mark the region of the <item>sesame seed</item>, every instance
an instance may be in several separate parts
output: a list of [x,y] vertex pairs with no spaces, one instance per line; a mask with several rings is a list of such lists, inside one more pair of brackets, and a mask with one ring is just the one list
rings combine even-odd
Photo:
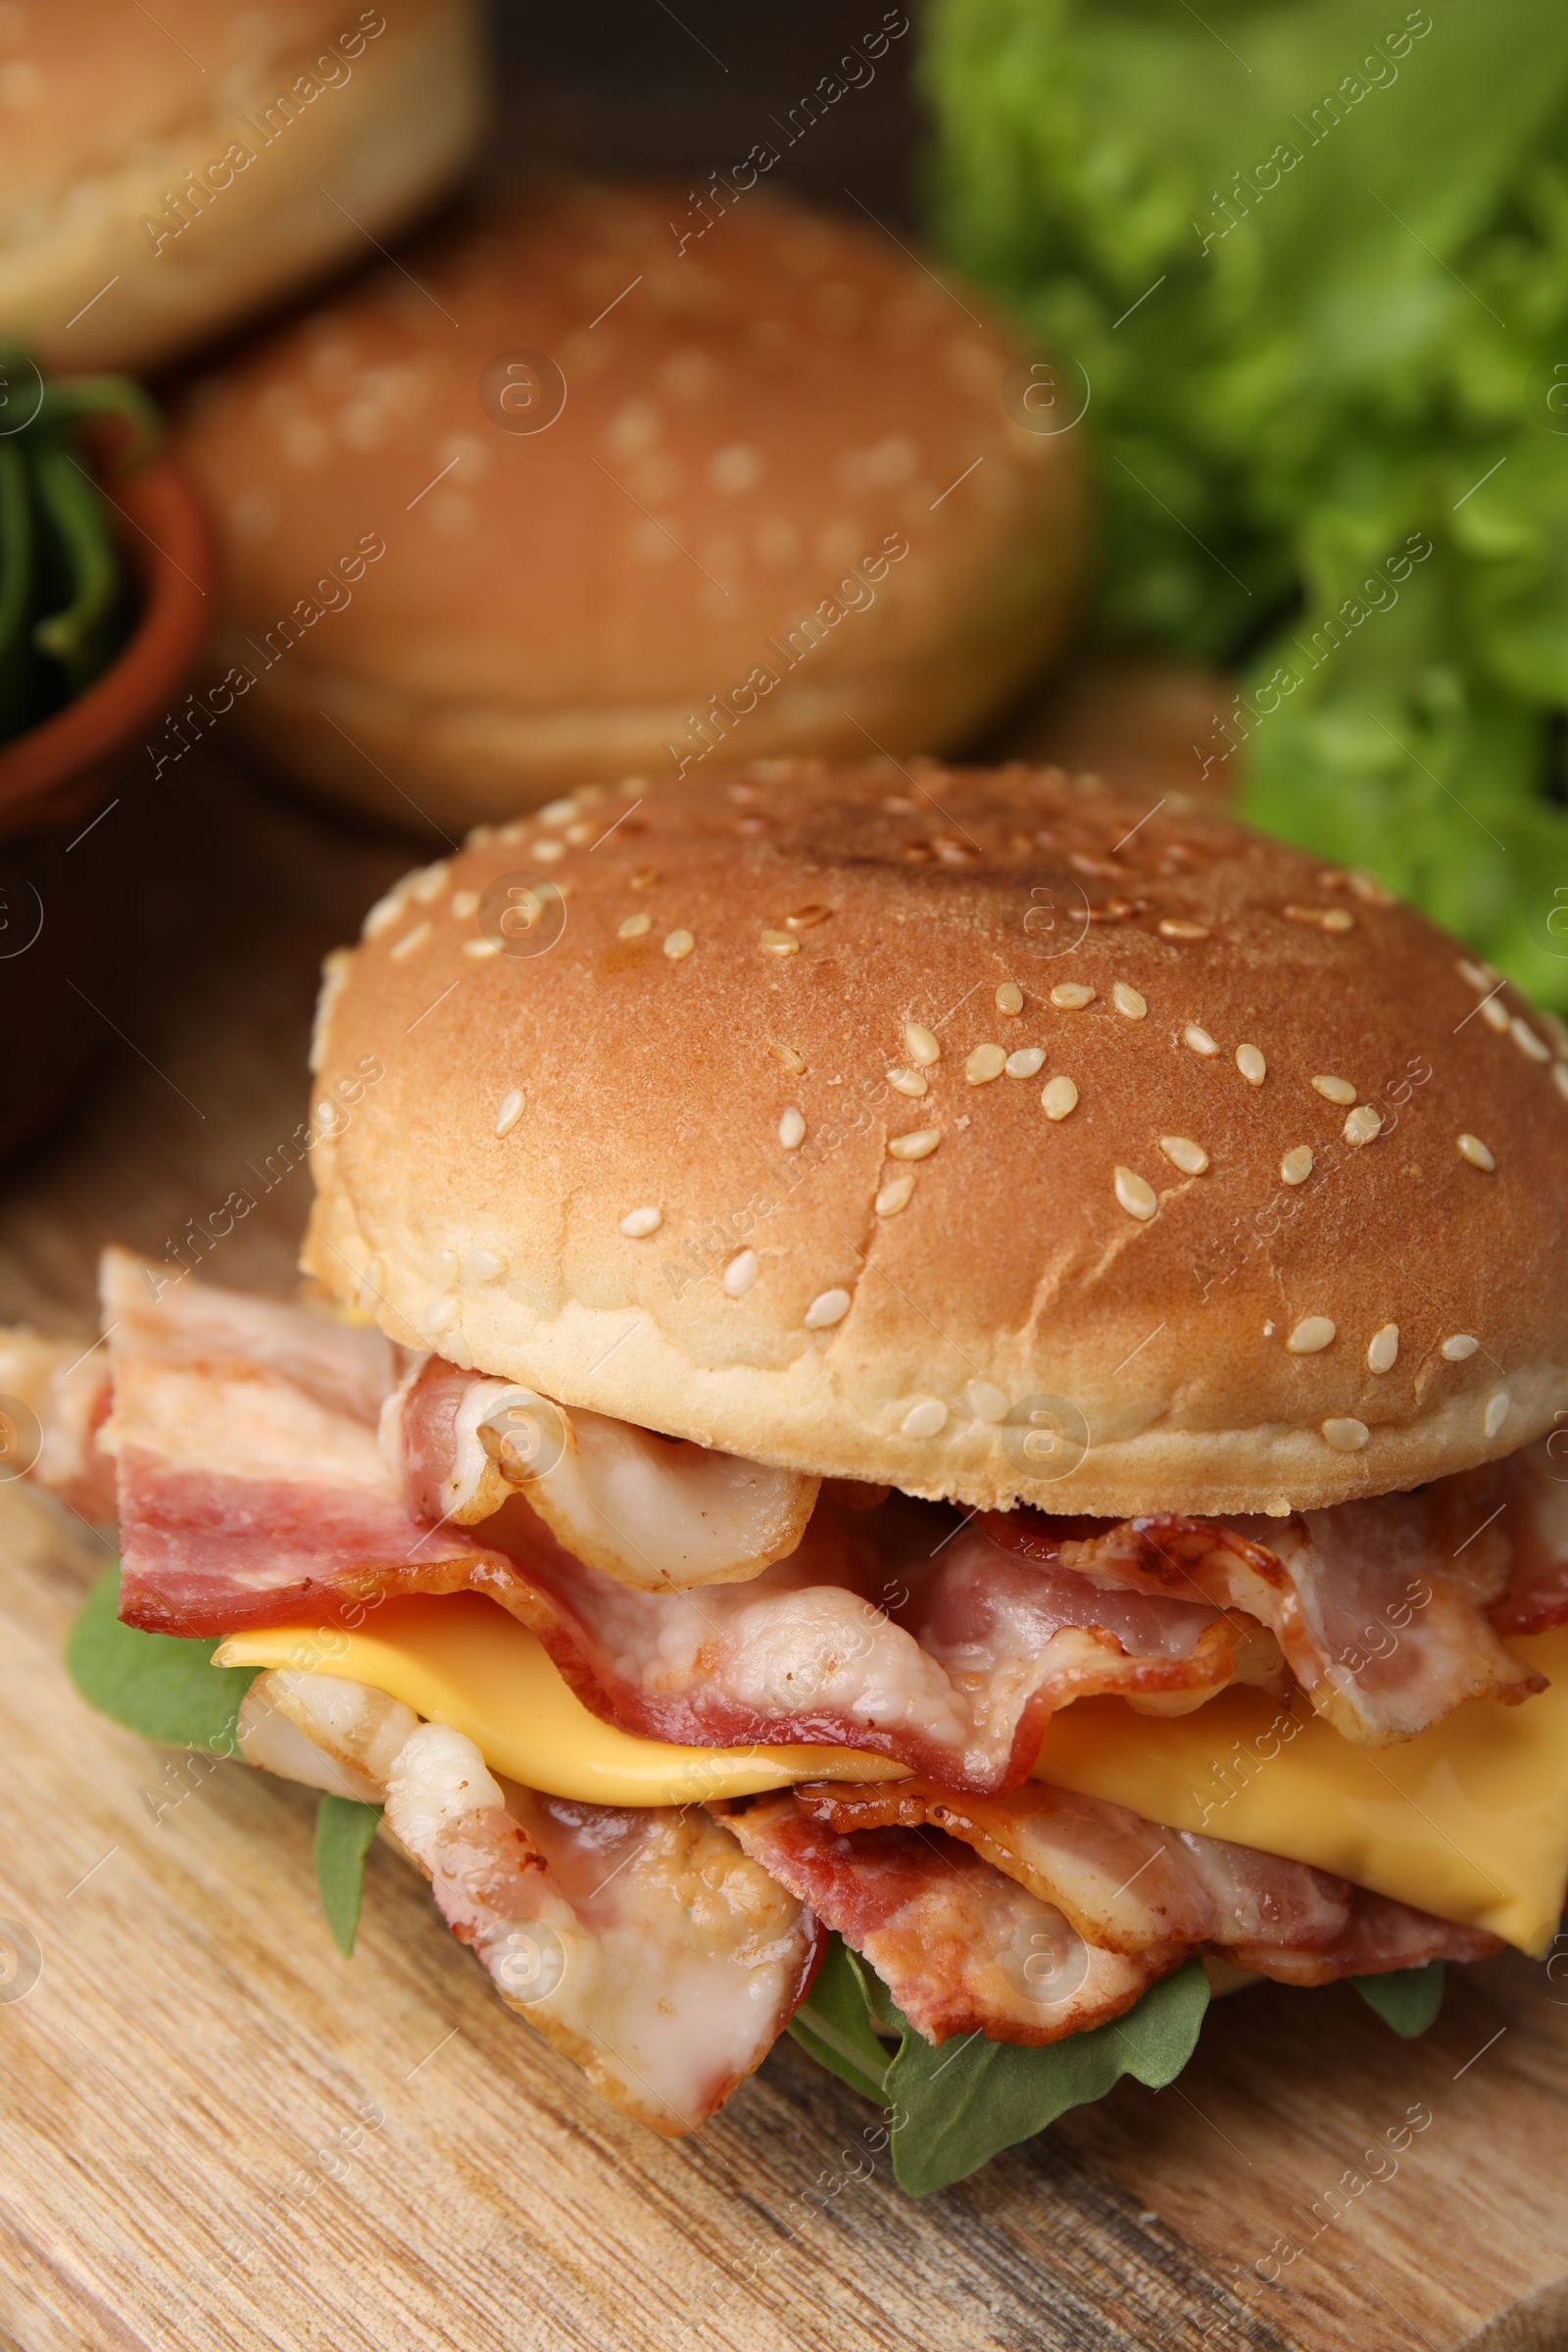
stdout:
[[1496,1164],[1494,1154],[1485,1143],[1473,1134],[1465,1131],[1457,1137],[1457,1147],[1461,1154],[1469,1163],[1486,1172],[1494,1172]]
[[456,919],[465,920],[468,918],[476,911],[479,902],[478,894],[466,889],[455,894],[451,903],[451,912]]
[[785,925],[791,932],[801,932],[813,927],[829,917],[833,909],[824,905],[810,904],[785,915]]
[[1126,1166],[1116,1165],[1113,1175],[1113,1187],[1116,1200],[1125,1211],[1141,1221],[1147,1221],[1155,1215],[1158,1203],[1153,1188],[1140,1175]]
[[411,896],[423,905],[429,905],[439,896],[445,887],[450,870],[446,861],[438,861],[414,877],[409,886]]
[[1478,1339],[1468,1334],[1455,1334],[1444,1340],[1440,1347],[1440,1354],[1447,1361],[1458,1362],[1467,1360],[1479,1350],[1480,1343]]
[[1456,964],[1456,970],[1477,993],[1483,995],[1489,994],[1494,984],[1483,967],[1472,959],[1460,958]]
[[918,1099],[928,1094],[928,1082],[922,1071],[903,1067],[894,1067],[887,1072],[889,1082],[895,1090],[906,1096]]
[[1280,1167],[1281,1178],[1288,1185],[1298,1185],[1305,1181],[1312,1171],[1314,1163],[1314,1154],[1310,1147],[1301,1145],[1289,1150],[1283,1156]]
[[1054,986],[1050,993],[1050,1000],[1053,1005],[1060,1009],[1082,1009],[1095,1001],[1097,991],[1086,983],[1063,982]]
[[1159,1148],[1164,1154],[1177,1168],[1190,1175],[1196,1176],[1205,1172],[1209,1165],[1209,1155],[1202,1147],[1191,1139],[1177,1136],[1164,1136],[1159,1139]]
[[412,954],[426,942],[432,933],[430,923],[425,920],[419,922],[390,949],[389,956],[393,960],[400,960]]
[[1204,1057],[1216,1056],[1220,1050],[1216,1040],[1204,1029],[1196,1023],[1188,1023],[1182,1033],[1183,1041],[1191,1051]]
[[1240,1073],[1248,1083],[1253,1086],[1261,1086],[1266,1076],[1267,1066],[1264,1054],[1254,1045],[1245,1043],[1237,1047],[1235,1057],[1236,1065]]
[[1354,1104],[1356,1099],[1356,1089],[1351,1083],[1341,1077],[1329,1075],[1313,1076],[1310,1082],[1314,1090],[1330,1102],[1343,1105]]
[[573,846],[584,846],[594,838],[595,826],[581,820],[566,826],[564,839]]
[[1327,932],[1345,932],[1353,927],[1354,917],[1348,909],[1338,906],[1324,908],[1315,906],[1288,906],[1282,910],[1288,920],[1319,928]]
[[800,941],[794,934],[786,930],[764,929],[760,934],[760,947],[764,954],[781,957],[793,956],[799,953]]
[[1321,1423],[1321,1433],[1326,1443],[1337,1451],[1353,1452],[1364,1449],[1369,1442],[1370,1432],[1366,1424],[1352,1417],[1335,1417]]
[[1046,1057],[1044,1049],[1036,1047],[1016,1050],[1007,1055],[1004,1065],[1007,1076],[1017,1079],[1026,1079],[1035,1076],[1044,1065]]
[[488,1250],[479,1247],[465,1253],[462,1263],[464,1278],[472,1283],[487,1283],[498,1279],[506,1270],[506,1260]]
[[1208,927],[1184,918],[1167,917],[1160,920],[1157,926],[1160,936],[1173,941],[1196,941],[1210,937]]
[[477,960],[486,959],[501,953],[501,942],[484,937],[464,941],[462,951],[466,956]]
[[576,803],[574,797],[566,796],[556,799],[545,805],[535,812],[535,822],[549,826],[563,825],[576,813]]
[[934,1065],[941,1057],[940,1043],[932,1032],[920,1024],[911,1021],[906,1024],[905,1037],[906,1049],[911,1063],[924,1067]]
[[812,1299],[806,1310],[805,1319],[806,1326],[810,1329],[825,1329],[837,1325],[848,1313],[852,1302],[850,1293],[841,1287],[823,1292]]
[[534,842],[531,854],[538,862],[552,863],[561,859],[566,855],[564,842],[555,839],[547,838]]
[[1392,1369],[1397,1357],[1399,1339],[1399,1332],[1396,1324],[1390,1323],[1380,1328],[1368,1343],[1366,1357],[1369,1370],[1382,1375]]
[[672,931],[664,937],[663,954],[672,960],[680,960],[692,954],[695,944],[694,935],[688,930],[681,928]]
[[1479,1008],[1484,1022],[1498,1035],[1507,1034],[1511,1024],[1511,1016],[1500,997],[1494,996],[1483,1002]]
[[1506,1391],[1496,1391],[1488,1400],[1484,1415],[1484,1434],[1490,1440],[1498,1435],[1511,1408],[1511,1397]]
[[1561,1095],[1568,1101],[1568,1062],[1558,1060],[1553,1063],[1552,1072],[1553,1081]]
[[915,1438],[928,1438],[938,1436],[946,1425],[949,1417],[949,1408],[943,1400],[936,1398],[920,1398],[908,1409],[901,1423],[901,1434]]
[[498,1138],[506,1136],[517,1122],[523,1106],[524,1097],[521,1088],[513,1088],[503,1098],[498,1107],[493,1132]]
[[1003,1048],[993,1043],[985,1043],[975,1048],[966,1058],[964,1076],[969,1086],[979,1086],[993,1081],[1002,1075],[1006,1058]]
[[648,911],[643,910],[625,917],[617,927],[617,937],[623,941],[645,936],[651,928],[652,918]]
[[372,939],[378,936],[400,917],[405,904],[403,889],[400,885],[387,893],[370,907],[362,924],[362,938]]
[[739,1252],[726,1264],[721,1278],[724,1291],[731,1298],[743,1297],[757,1280],[760,1270],[760,1260],[756,1250],[746,1249]]
[[1288,1351],[1297,1354],[1308,1354],[1320,1352],[1333,1343],[1337,1335],[1337,1326],[1331,1318],[1320,1315],[1304,1317],[1294,1327],[1286,1342]]
[[436,1252],[428,1263],[429,1278],[437,1289],[450,1292],[456,1280],[458,1271],[458,1261],[455,1253],[448,1249]]
[[914,1131],[891,1138],[886,1146],[890,1156],[904,1160],[918,1160],[930,1156],[937,1149],[942,1137],[942,1130],[932,1128]]
[[521,841],[528,829],[528,819],[516,819],[498,830],[487,826],[476,827],[466,838],[465,846],[471,849],[482,846],[481,835],[485,841],[492,837],[510,846]]
[[1015,1016],[1021,1013],[1024,1002],[1022,989],[1016,983],[1009,980],[1000,984],[995,993],[995,1007],[1005,1016]]
[[769,1052],[785,1070],[794,1076],[804,1074],[808,1066],[803,1056],[793,1048],[785,1044],[775,1042],[770,1044]]
[[659,871],[652,867],[642,867],[633,872],[629,878],[629,885],[632,889],[639,890],[650,888],[660,880]]
[[1350,1110],[1345,1122],[1344,1135],[1346,1142],[1354,1147],[1365,1145],[1376,1139],[1383,1126],[1382,1114],[1372,1105],[1362,1104]]
[[422,1320],[422,1328],[427,1334],[435,1335],[448,1330],[457,1318],[459,1309],[457,1300],[449,1296],[443,1296],[432,1301],[425,1311]]
[[995,1384],[979,1379],[973,1379],[965,1384],[964,1396],[972,1417],[990,1425],[1000,1424],[1004,1418],[1008,1408],[1008,1398],[1005,1392]]
[[1394,895],[1368,869],[1352,869],[1347,877],[1350,890],[1362,903],[1379,906],[1386,906],[1395,904]]
[[1052,1077],[1044,1089],[1041,1100],[1048,1116],[1054,1122],[1064,1120],[1075,1108],[1079,1100],[1079,1091],[1074,1081],[1065,1075]]
[[1140,1020],[1147,1015],[1147,1001],[1140,991],[1124,981],[1117,981],[1112,987],[1112,1001],[1116,1010],[1126,1018]]
[[625,1238],[639,1239],[646,1238],[658,1230],[662,1222],[662,1209],[655,1205],[646,1205],[632,1210],[621,1218],[618,1229]]
[[1529,1026],[1522,1017],[1515,1015],[1510,1022],[1510,1031],[1516,1045],[1530,1058],[1544,1063],[1551,1059],[1550,1049]]
[[792,1151],[800,1147],[805,1138],[807,1129],[805,1117],[798,1107],[789,1106],[782,1112],[777,1129],[778,1139],[783,1149]]
[[876,1194],[873,1206],[876,1214],[884,1218],[899,1214],[906,1206],[914,1192],[916,1180],[913,1170],[907,1170],[889,1180]]

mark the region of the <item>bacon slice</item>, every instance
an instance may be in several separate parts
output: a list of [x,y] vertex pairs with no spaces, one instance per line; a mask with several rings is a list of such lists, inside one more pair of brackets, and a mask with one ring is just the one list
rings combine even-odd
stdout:
[[111,1406],[111,1369],[103,1346],[85,1348],[78,1342],[52,1341],[20,1326],[0,1333],[0,1397],[7,1399],[6,1422],[17,1420],[8,1400],[17,1400],[39,1424],[36,1458],[25,1459],[25,1447],[33,1433],[21,1427],[5,1429],[6,1466],[11,1475],[27,1471],[80,1516],[99,1525],[113,1520],[116,1511],[115,1465],[98,1445],[99,1434]]
[[998,1543],[1041,1563],[1059,1564],[1106,1589],[1187,1596],[1244,1612],[1272,1630],[1295,1677],[1319,1712],[1352,1742],[1374,1745],[1410,1738],[1471,1697],[1516,1703],[1544,1688],[1544,1679],[1504,1646],[1487,1614],[1507,1584],[1512,1545],[1499,1518],[1513,1479],[1506,1464],[1437,1481],[1416,1493],[1355,1501],[1279,1522],[1246,1517],[1231,1525],[1160,1513],[1115,1525],[1050,1519],[1035,1511],[986,1515],[984,1525]]
[[389,1463],[400,1464],[410,1506],[416,1516],[475,1524],[492,1515],[518,1490],[573,1557],[637,1590],[660,1592],[750,1579],[797,1548],[815,1505],[819,1480],[654,1433],[592,1411],[564,1408],[529,1390],[429,1359],[407,1380],[382,1416],[381,1443]]
[[1043,1902],[1055,1905],[1087,1942],[1134,1957],[1161,1956],[1168,1967],[1192,1952],[1220,1952],[1234,1965],[1299,1985],[1415,1966],[1434,1958],[1476,1960],[1501,1948],[1498,1938],[1378,1895],[1333,1874],[1224,1840],[1157,1826],[1113,1803],[1037,1783],[1004,1796],[960,1797],[927,1783],[912,1781],[862,1788],[824,1784],[799,1788],[794,1798],[810,1819],[857,1839],[894,1825],[912,1831],[930,1825],[965,1844]]
[[1542,1441],[1509,1458],[1504,1466],[1511,1476],[1505,1524],[1512,1541],[1512,1559],[1507,1588],[1489,1612],[1498,1633],[1529,1635],[1568,1622],[1568,1430],[1558,1428]]
[[911,2025],[932,2044],[980,2032],[991,2039],[1040,2046],[1119,2016],[1181,1955],[1154,1950],[1132,1957],[1086,1943],[1059,1910],[983,1861],[965,1845],[935,1831],[889,1827],[840,1835],[784,1792],[744,1805],[714,1807],[749,1854],[869,1961]]
[[805,1993],[817,1958],[818,1932],[811,1915],[699,1808],[624,1810],[549,1798],[491,1778],[474,1743],[445,1727],[425,1723],[405,1742],[391,1769],[385,1820],[401,1845],[424,1868],[453,1934],[473,1947],[505,1999],[584,2071],[603,2097],[665,2136],[682,2136],[710,2116],[763,2058]]

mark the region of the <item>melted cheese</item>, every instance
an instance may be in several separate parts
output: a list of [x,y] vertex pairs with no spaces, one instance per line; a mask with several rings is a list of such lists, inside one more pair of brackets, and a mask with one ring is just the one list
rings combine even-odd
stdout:
[[[1292,1709],[1254,1690],[1233,1688],[1185,1717],[1146,1718],[1115,1697],[1082,1701],[1051,1721],[1036,1777],[1125,1805],[1145,1818],[1309,1863],[1444,1917],[1482,1927],[1528,1950],[1544,1950],[1557,1927],[1568,1870],[1568,1627],[1515,1643],[1551,1681],[1548,1690],[1517,1707],[1473,1702],[1409,1741],[1375,1750],[1350,1745],[1297,1698]],[[220,1664],[305,1668],[367,1684],[469,1736],[496,1771],[545,1793],[610,1804],[667,1805],[754,1793],[807,1779],[880,1780],[904,1777],[905,1767],[885,1758],[835,1747],[687,1748],[636,1738],[599,1720],[575,1697],[533,1636],[482,1595],[392,1600],[359,1633],[270,1628],[230,1637],[217,1652]]]

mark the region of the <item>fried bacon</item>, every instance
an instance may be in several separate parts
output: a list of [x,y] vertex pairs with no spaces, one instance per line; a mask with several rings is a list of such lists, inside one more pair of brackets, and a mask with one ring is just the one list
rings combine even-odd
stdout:
[[[1280,1522],[1155,1515],[1119,1524],[1017,1511],[960,1523],[956,1511],[904,1498],[820,1498],[793,1548],[758,1571],[757,1559],[792,1538],[807,1482],[557,1407],[435,1359],[405,1359],[378,1334],[309,1309],[217,1292],[112,1251],[105,1261],[106,1325],[114,1408],[91,1452],[115,1463],[123,1539],[122,1614],[133,1624],[194,1636],[324,1617],[352,1624],[395,1592],[483,1590],[531,1627],[588,1707],[632,1733],[699,1745],[838,1743],[884,1754],[954,1790],[997,1793],[1026,1779],[1049,1715],[1079,1697],[1113,1692],[1144,1712],[1187,1711],[1237,1680],[1282,1691],[1293,1675],[1345,1736],[1369,1743],[1413,1735],[1469,1697],[1524,1698],[1542,1683],[1493,1630],[1527,1630],[1568,1614],[1568,1512],[1543,1450],[1419,1491]],[[610,1573],[561,1539],[600,1513],[613,1522],[620,1573]],[[576,1424],[575,1481],[547,1503],[549,1446]],[[492,1391],[536,1415],[520,1452],[493,1418]],[[672,1487],[716,1520],[713,1538],[670,1529]],[[55,1447],[71,1477],[84,1469],[79,1397],[76,1436]],[[670,1590],[729,1561],[727,1581]],[[480,1492],[508,1462],[505,1499]],[[643,1591],[625,1570],[632,1552],[644,1555]]]
[[407,1740],[390,1768],[386,1820],[397,1840],[429,1875],[438,1905],[455,1935],[472,1946],[505,1999],[584,2071],[603,2097],[667,2137],[687,2133],[712,2114],[766,2054],[804,1995],[815,1963],[819,1933],[810,1913],[699,1808],[624,1810],[552,1798],[492,1779],[474,1743],[443,1726],[425,1723]]
[[1036,2045],[1048,2044],[1120,2015],[1182,1955],[1178,1949],[1126,1955],[1085,1942],[1058,1908],[980,1859],[966,1845],[932,1829],[885,1827],[839,1834],[784,1792],[744,1805],[715,1807],[747,1853],[868,1960],[908,2021],[933,2044],[979,2033],[995,2040]]
[[402,1475],[405,1494],[416,1517],[473,1525],[489,1518],[518,1490],[571,1556],[639,1591],[665,1592],[752,1578],[798,1547],[817,1497],[819,1480],[654,1433],[584,1409],[565,1410],[533,1392],[506,1381],[462,1373],[433,1356],[412,1374],[382,1413],[382,1453]]
[[1293,1674],[1317,1710],[1348,1740],[1373,1746],[1411,1737],[1469,1698],[1491,1698],[1516,1703],[1544,1688],[1544,1679],[1503,1645],[1487,1614],[1507,1587],[1513,1544],[1501,1520],[1518,1475],[1506,1463],[1438,1481],[1415,1493],[1355,1501],[1283,1520],[1243,1519],[1233,1525],[1163,1513],[1116,1524],[1054,1520],[1034,1511],[985,1515],[985,1530],[1001,1544],[1044,1565],[1064,1567],[1104,1589],[1188,1597],[1243,1612],[1273,1631]]
[[[1308,1984],[1420,1965],[1433,1958],[1472,1961],[1501,1948],[1497,1938],[1372,1893],[1333,1874],[1228,1841],[1152,1825],[1122,1806],[1036,1782],[1005,1796],[967,1797],[913,1780],[860,1788],[834,1784],[800,1787],[791,1800],[813,1822],[853,1840],[857,1853],[863,1838],[935,1829],[972,1848],[992,1868],[1062,1913],[1075,1933],[1095,1946],[1169,1967],[1192,1952],[1220,1952],[1234,1964],[1292,1984]],[[742,1834],[744,1815],[730,1824]]]

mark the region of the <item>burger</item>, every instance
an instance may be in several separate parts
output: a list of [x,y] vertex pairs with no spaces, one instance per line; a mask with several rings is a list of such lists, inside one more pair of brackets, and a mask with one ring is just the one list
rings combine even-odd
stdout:
[[399,883],[326,970],[299,1148],[316,1175],[301,1302],[239,1296],[213,1281],[245,1195],[159,1263],[109,1253],[102,1346],[85,1355],[14,1334],[3,1381],[38,1418],[35,1474],[83,1511],[118,1513],[122,1555],[72,1639],[77,1683],[115,1714],[319,1789],[323,1901],[347,1941],[373,1834],[408,1856],[504,1998],[625,2112],[671,2135],[710,2117],[785,2031],[886,2111],[898,2177],[916,2192],[950,2182],[1127,2073],[1162,2083],[1191,2053],[1210,1991],[1258,1977],[1304,1989],[1347,1980],[1400,2033],[1431,2022],[1445,1965],[1550,1943],[1568,1872],[1568,1464],[1563,1461],[1568,1036],[1383,888],[1198,808],[1125,795],[1055,769],[761,761],[706,784],[578,790]]

